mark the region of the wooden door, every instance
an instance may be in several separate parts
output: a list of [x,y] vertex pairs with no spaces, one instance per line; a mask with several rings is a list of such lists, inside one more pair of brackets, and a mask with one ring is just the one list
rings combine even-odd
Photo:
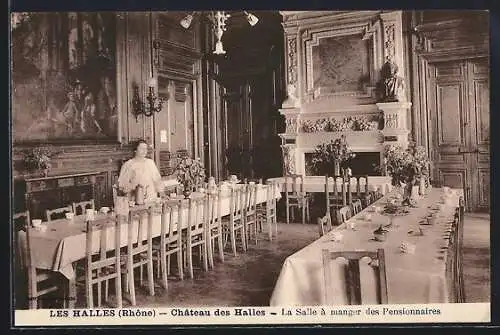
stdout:
[[480,59],[443,62],[430,64],[428,98],[429,102],[431,159],[434,164],[433,179],[442,185],[464,189],[467,210],[484,210],[489,208],[490,181],[489,172],[489,69],[488,59]]
[[252,120],[248,97],[248,84],[234,84],[236,85],[223,87],[222,126],[224,143],[223,148],[225,156],[225,172],[222,177],[226,177],[231,174],[235,174],[240,178],[250,177],[252,173],[251,163],[249,154],[252,147]]

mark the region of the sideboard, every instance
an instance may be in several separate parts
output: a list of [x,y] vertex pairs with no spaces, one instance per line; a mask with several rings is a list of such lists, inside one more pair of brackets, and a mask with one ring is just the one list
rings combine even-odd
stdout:
[[101,208],[103,200],[97,190],[100,186],[98,180],[104,174],[108,172],[93,172],[88,173],[31,178],[24,179],[25,199],[25,208],[30,210],[30,214],[32,218],[36,218],[45,219],[45,210],[62,207],[69,205],[73,202],[95,199],[96,208]]

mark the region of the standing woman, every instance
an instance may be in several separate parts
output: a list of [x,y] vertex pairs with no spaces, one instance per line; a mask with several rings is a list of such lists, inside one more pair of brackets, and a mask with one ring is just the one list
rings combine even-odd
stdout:
[[158,193],[163,191],[163,186],[160,173],[154,161],[146,157],[148,150],[148,144],[143,140],[139,140],[135,146],[135,157],[124,163],[121,169],[118,181],[118,187],[128,193],[136,189],[137,185],[142,185],[145,193],[145,200],[150,201],[155,199],[158,197]]

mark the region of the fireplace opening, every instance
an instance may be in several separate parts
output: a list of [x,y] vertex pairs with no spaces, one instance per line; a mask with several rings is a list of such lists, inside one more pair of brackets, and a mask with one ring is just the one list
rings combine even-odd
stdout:
[[[380,152],[356,152],[356,157],[350,161],[349,165],[352,170],[352,175],[359,175],[380,176],[382,175],[377,167],[380,166]],[[311,162],[314,155],[314,153],[305,153],[305,175],[316,175],[313,166]]]

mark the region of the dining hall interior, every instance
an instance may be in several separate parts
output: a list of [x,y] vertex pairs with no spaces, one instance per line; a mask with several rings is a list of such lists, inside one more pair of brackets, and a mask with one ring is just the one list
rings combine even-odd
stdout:
[[290,306],[490,302],[490,62],[488,11],[466,10],[241,11],[205,11],[99,12],[45,12],[11,13],[11,114],[12,146],[11,246],[14,305],[16,309],[220,306]]

